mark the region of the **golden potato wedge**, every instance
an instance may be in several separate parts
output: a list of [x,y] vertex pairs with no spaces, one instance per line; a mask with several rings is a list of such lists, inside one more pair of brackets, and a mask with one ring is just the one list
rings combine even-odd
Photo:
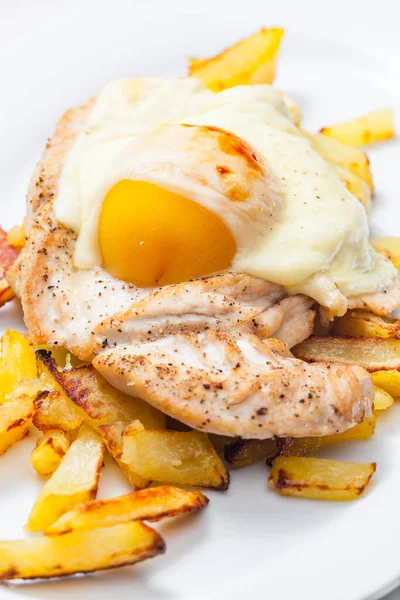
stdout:
[[91,531],[79,531],[60,536],[44,536],[27,539],[0,541],[0,580],[45,578],[89,572],[131,564],[141,561],[166,551],[163,539],[157,532],[140,522],[137,521]]
[[367,183],[355,174],[343,166],[332,164],[332,167],[341,181],[350,193],[354,195],[361,203],[364,207],[368,215],[371,213],[372,200],[371,193]]
[[125,431],[123,435],[123,453],[121,458],[122,462],[126,464],[136,473],[145,478],[156,481],[174,484],[191,485],[219,489],[227,489],[229,482],[229,476],[223,464],[213,447],[206,434],[196,431],[182,432],[175,431],[145,430],[138,421],[134,421]]
[[1,339],[1,354],[0,377],[0,403],[7,401],[7,396],[13,392],[20,381],[24,379],[35,379],[37,376],[36,364],[34,352],[26,339],[21,333],[8,329]]
[[84,413],[77,407],[73,403],[64,393],[57,391],[52,391],[44,390],[37,395],[34,402],[34,410],[33,423],[37,429],[43,432],[51,431],[55,429],[67,432],[77,429],[82,425],[84,418]]
[[303,133],[310,141],[314,150],[320,154],[322,158],[328,162],[342,167],[351,172],[367,183],[371,192],[373,192],[373,183],[369,160],[365,152],[357,148],[352,147],[342,143],[332,138],[319,134],[313,134],[303,131]]
[[97,491],[100,472],[103,460],[104,446],[99,436],[89,426],[83,425],[76,439],[70,447],[60,465],[53,475],[46,483],[39,494],[31,511],[26,527],[30,531],[43,531],[59,518],[63,514],[79,504],[95,498]]
[[376,422],[376,415],[366,419],[362,422],[341,433],[331,435],[316,437],[292,438],[278,438],[277,445],[278,450],[276,455],[291,456],[298,456],[296,457],[309,456],[321,448],[336,444],[339,444],[351,441],[361,441],[366,440],[373,436],[375,432]]
[[83,416],[86,422],[104,438],[107,448],[114,459],[118,462],[131,485],[138,490],[149,485],[149,480],[140,476],[132,471],[128,465],[122,465],[120,458],[122,451],[122,433],[125,428],[132,420],[137,419],[145,425],[151,428],[164,428],[167,420],[165,415],[142,400],[128,396],[118,391],[107,383],[91,366],[85,366],[69,369],[60,369],[54,360],[48,352],[40,350],[37,354],[39,366],[38,370],[46,375],[50,381],[49,385],[58,391],[67,398],[67,403],[70,399]]
[[19,250],[25,245],[26,237],[26,233],[24,225],[16,225],[11,228],[7,233],[6,239],[8,244],[14,248]]
[[71,444],[72,439],[70,434],[61,430],[54,430],[46,433],[36,441],[36,445],[30,456],[31,463],[37,473],[42,476],[48,477],[54,473],[59,466]]
[[18,382],[16,386],[11,393],[7,394],[5,398],[6,401],[13,400],[17,400],[24,396],[28,396],[33,399],[40,393],[42,389],[42,385],[39,379],[23,379]]
[[41,373],[45,372],[53,389],[63,392],[78,407],[84,411],[90,425],[95,428],[103,424],[118,422],[123,422],[127,424],[133,420],[140,420],[145,427],[157,429],[166,427],[166,415],[143,400],[126,395],[111,386],[92,366],[84,365],[79,367],[67,369],[59,368],[56,362],[48,352],[39,349],[36,354],[40,365],[38,369]]
[[180,515],[203,509],[208,503],[208,499],[201,492],[185,490],[170,486],[159,486],[133,492],[122,496],[100,500],[94,500],[78,506],[71,511],[63,515],[45,531],[45,535],[58,535],[80,530],[90,530],[138,520],[157,521],[164,518]]
[[0,227],[0,307],[4,306],[8,302],[14,298],[14,293],[6,278],[7,271],[14,262],[18,256],[19,250],[8,243],[7,238],[7,233]]
[[237,439],[226,445],[224,449],[224,460],[234,467],[239,468],[260,462],[270,457],[275,457],[277,453],[277,444],[275,439],[258,440],[246,439]]
[[372,378],[374,383],[376,387],[380,388],[395,398],[400,398],[400,372],[396,370],[381,370],[372,373]]
[[151,483],[150,479],[141,476],[128,465],[122,461],[123,441],[123,434],[128,424],[125,422],[118,422],[102,425],[100,425],[98,430],[103,437],[107,448],[111,455],[118,464],[122,471],[133,488],[137,490],[147,488]]
[[13,300],[15,296],[13,291],[2,271],[0,265],[0,307],[4,306],[4,305]]
[[315,362],[319,361],[328,362],[340,362],[350,364],[357,364],[362,366],[371,372],[382,370],[387,370],[400,368],[400,340],[391,338],[387,339],[377,338],[343,337],[333,336],[312,336],[291,350],[296,357],[309,362]]
[[27,396],[23,396],[16,400],[12,400],[0,405],[0,455],[4,454],[11,446],[25,437],[28,433],[32,422],[33,410],[33,401],[31,397]]
[[384,390],[375,385],[374,404],[374,411],[381,411],[385,410],[394,404],[394,398],[388,393]]
[[214,57],[209,59],[191,59],[189,65],[189,75],[199,78],[210,89],[217,92],[233,86],[263,83],[272,83],[275,76],[277,56],[284,30],[279,28],[262,29],[262,30],[243,40]]
[[368,311],[360,310],[350,310],[343,316],[336,320],[332,331],[333,335],[344,336],[379,337],[383,338],[396,337],[400,332],[400,320],[389,317],[380,317]]
[[360,496],[369,483],[376,469],[376,463],[352,463],[326,459],[279,456],[273,460],[269,480],[269,486],[283,495],[323,500],[331,500],[346,501],[353,500]]
[[8,240],[8,236],[7,232],[0,227],[0,269],[5,273],[13,264],[17,258],[19,254],[19,249],[10,244]]
[[384,109],[371,112],[359,118],[327,127],[321,128],[321,134],[335,139],[345,144],[352,146],[363,146],[386,140],[392,138],[395,134],[393,109]]
[[400,237],[387,236],[385,237],[380,237],[372,240],[372,244],[377,251],[383,254],[388,258],[389,258],[397,269],[400,269]]

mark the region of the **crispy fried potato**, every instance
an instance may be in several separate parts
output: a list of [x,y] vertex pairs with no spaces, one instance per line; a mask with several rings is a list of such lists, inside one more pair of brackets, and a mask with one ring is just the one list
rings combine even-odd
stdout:
[[4,454],[11,446],[25,437],[28,433],[32,422],[33,410],[33,401],[31,397],[27,396],[23,396],[16,400],[12,400],[0,405],[0,455]]
[[400,269],[400,237],[387,236],[385,237],[380,237],[372,240],[372,244],[377,251],[383,254],[392,261],[392,262],[397,269]]
[[366,419],[362,422],[345,431],[338,434],[316,437],[292,438],[278,438],[277,445],[278,450],[276,454],[277,455],[303,457],[312,454],[321,448],[336,444],[340,444],[351,441],[361,441],[366,440],[373,436],[375,432],[376,422],[376,415]]
[[13,264],[17,258],[19,254],[19,250],[11,245],[8,241],[8,236],[7,232],[0,227],[0,267],[5,273]]
[[262,30],[243,40],[214,57],[209,59],[191,59],[189,65],[189,75],[199,78],[210,89],[214,91],[220,91],[232,86],[263,83],[272,83],[275,76],[277,56],[284,31],[280,28],[262,29]]
[[345,186],[349,192],[355,196],[359,200],[366,210],[367,214],[371,213],[372,200],[371,193],[367,183],[358,176],[343,166],[333,164],[331,165],[341,181]]
[[120,459],[122,452],[122,434],[124,429],[132,420],[137,419],[148,427],[157,429],[165,427],[166,421],[165,415],[142,400],[128,396],[118,391],[107,383],[91,366],[85,366],[69,369],[60,369],[47,351],[39,350],[37,354],[40,372],[44,373],[50,382],[48,384],[73,402],[89,425],[103,436],[108,450],[113,457],[120,465],[130,484],[137,489],[146,488],[149,484],[149,480],[138,475],[126,465],[122,465]]
[[327,127],[321,128],[321,134],[335,139],[345,144],[352,146],[363,146],[386,140],[392,138],[395,134],[393,109],[384,109],[371,112],[360,118]]
[[374,404],[374,411],[381,411],[385,410],[394,404],[394,398],[388,393],[384,390],[375,385]]
[[0,541],[0,580],[45,578],[89,572],[135,563],[164,552],[165,545],[158,532],[138,521],[90,531],[79,531],[60,536],[45,536],[28,539]]
[[310,458],[288,457],[280,456],[273,460],[272,466],[269,478],[269,486],[283,495],[323,500],[335,500],[346,501],[353,500],[360,496],[367,486],[376,469],[376,463],[365,464],[344,462],[333,460]]
[[189,432],[145,430],[136,420],[125,431],[123,435],[123,452],[121,460],[142,477],[156,481],[174,484],[190,485],[220,489],[227,489],[229,482],[229,476],[222,462],[215,451],[206,434],[194,430]]
[[147,488],[151,482],[148,478],[143,477],[131,469],[130,465],[128,465],[122,462],[123,440],[122,436],[128,424],[125,422],[118,422],[102,425],[99,426],[99,430],[106,444],[108,450],[111,455],[118,464],[122,471],[133,488],[138,490],[140,489]]
[[8,302],[14,298],[14,293],[6,278],[6,274],[8,269],[15,261],[19,253],[19,249],[17,249],[8,243],[7,238],[7,233],[0,227],[0,307],[4,306]]
[[383,390],[395,398],[400,398],[400,372],[396,370],[382,370],[380,371],[376,371],[372,374],[372,378],[375,385]]
[[312,336],[291,350],[296,357],[309,362],[315,362],[319,361],[328,362],[340,362],[350,364],[357,364],[372,372],[380,370],[387,370],[400,368],[400,340],[395,339],[325,336]]
[[16,225],[11,228],[7,233],[6,239],[8,244],[13,247],[19,250],[25,245],[26,238],[26,234],[24,225]]
[[30,456],[30,460],[32,465],[38,474],[42,476],[48,477],[54,473],[59,466],[71,444],[72,439],[71,435],[61,430],[54,430],[46,433],[36,441],[36,445]]
[[82,425],[84,418],[83,411],[80,411],[64,393],[56,391],[51,392],[45,389],[36,396],[34,403],[34,410],[33,423],[37,429],[43,432],[50,431],[56,429],[68,432],[78,428]]
[[224,449],[224,460],[236,468],[247,466],[264,460],[270,457],[275,457],[277,453],[277,445],[276,440],[272,439],[261,440],[243,439],[237,439],[226,445]]
[[354,148],[338,141],[320,134],[313,134],[303,131],[303,133],[310,141],[315,151],[319,153],[327,162],[337,165],[351,172],[362,180],[366,182],[371,192],[373,192],[373,185],[372,174],[370,168],[369,160],[365,152],[357,148]]
[[16,386],[11,393],[7,394],[5,398],[6,401],[13,400],[17,400],[24,396],[28,396],[33,399],[37,396],[37,395],[42,389],[42,385],[39,379],[23,379],[18,382]]
[[84,411],[92,427],[117,422],[130,422],[137,419],[146,427],[156,429],[165,427],[167,417],[162,412],[154,408],[143,400],[126,395],[114,388],[91,366],[86,365],[69,369],[61,369],[48,352],[40,350],[36,352],[40,366],[39,371],[46,373],[53,388],[66,394],[73,402],[77,406]]
[[0,268],[0,307],[4,306],[7,303],[14,299],[14,293],[6,278],[5,277],[3,272],[2,274],[1,265]]
[[45,535],[58,535],[80,530],[90,530],[138,520],[157,521],[166,517],[171,517],[199,510],[203,508],[208,504],[208,500],[201,492],[185,490],[170,486],[159,486],[133,492],[122,496],[101,500],[94,500],[78,506],[71,511],[63,515],[45,531]]
[[83,502],[91,500],[96,496],[101,467],[103,460],[104,446],[99,436],[89,426],[83,425],[76,439],[70,447],[60,465],[51,478],[47,481],[35,502],[25,528],[30,531],[43,531],[59,518],[63,514]]
[[334,335],[343,336],[378,337],[384,338],[395,337],[400,333],[400,320],[388,317],[380,317],[368,311],[360,310],[349,310],[344,316],[336,320],[332,332]]
[[0,403],[7,401],[7,396],[13,392],[21,380],[26,379],[35,379],[37,375],[35,356],[31,347],[25,338],[21,333],[8,329],[1,339],[1,355],[0,378]]

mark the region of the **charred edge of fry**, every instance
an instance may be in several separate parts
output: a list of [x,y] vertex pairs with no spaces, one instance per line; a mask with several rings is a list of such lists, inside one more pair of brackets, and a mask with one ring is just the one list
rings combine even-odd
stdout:
[[115,569],[126,566],[131,566],[160,554],[164,554],[166,550],[166,544],[162,537],[157,532],[157,536],[152,546],[148,547],[145,552],[141,552],[140,557],[134,556],[135,560],[130,560],[114,565],[87,570],[64,570],[64,565],[53,565],[52,570],[60,570],[60,574],[43,574],[32,577],[24,577],[22,572],[18,568],[17,566],[13,566],[3,572],[0,572],[0,581],[7,580],[20,579],[32,581],[39,579],[50,579],[73,575],[79,573],[83,573],[88,574],[100,571]]
[[[288,437],[275,437],[276,447],[276,451],[273,455],[266,457],[266,465],[271,467],[274,459],[280,456],[291,456],[291,451],[294,444],[294,438]],[[304,454],[300,455],[304,457]]]
[[[144,515],[135,520],[153,522],[157,522],[167,517],[171,517],[183,515],[198,511],[206,507],[209,503],[209,498],[200,492],[192,492],[190,498],[178,508],[174,509],[166,509],[158,513],[157,517],[151,517]],[[90,513],[108,505],[113,504],[112,499],[94,499],[79,506],[79,515]],[[139,499],[143,496],[146,500],[153,492],[157,492],[157,496],[164,490],[167,497],[169,486],[158,486],[154,488],[148,488],[141,490],[137,490],[133,492]],[[64,535],[73,532],[74,528],[72,526],[60,531],[52,531],[45,534],[50,536]]]
[[66,382],[59,370],[56,362],[53,358],[50,351],[39,349],[36,354],[54,378],[59,385],[65,392],[72,402],[84,410],[86,405],[85,401],[86,391],[79,393],[78,391],[80,386],[79,377],[79,372],[91,371],[93,366],[85,364],[74,368],[74,372],[77,374],[76,383],[71,384],[70,382]]
[[269,482],[276,490],[293,489],[300,491],[310,488],[318,489],[322,491],[334,490],[336,489],[345,491],[355,489],[358,496],[361,495],[368,485],[373,475],[376,471],[376,463],[374,462],[370,465],[374,468],[363,485],[356,487],[350,484],[343,488],[333,488],[332,486],[325,484],[318,484],[314,482],[310,483],[304,482],[296,482],[291,479],[291,474],[282,467],[279,468],[276,482],[274,482],[270,475]]
[[238,439],[224,446],[224,460],[230,464],[234,464],[236,460],[238,455],[248,444],[248,440],[242,439]]
[[27,415],[26,417],[17,419],[17,420],[12,423],[7,427],[6,432],[8,432],[15,428],[22,426],[20,425],[28,424],[29,419],[33,416],[31,415]]

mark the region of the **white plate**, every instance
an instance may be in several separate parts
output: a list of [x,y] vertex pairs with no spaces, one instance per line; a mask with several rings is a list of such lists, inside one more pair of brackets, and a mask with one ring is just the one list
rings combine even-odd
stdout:
[[[281,24],[288,26],[276,83],[296,98],[304,110],[306,125],[314,128],[376,108],[390,105],[400,112],[400,45],[397,40],[395,3],[387,0],[374,3],[335,1],[334,10],[321,1],[281,1],[278,8],[262,1],[247,0],[239,5],[214,0],[129,2],[123,0],[88,2],[69,0],[64,2],[3,0],[0,9],[0,51],[1,77],[0,112],[3,121],[0,149],[1,186],[1,220],[8,227],[23,218],[24,196],[29,175],[45,141],[61,111],[95,94],[109,79],[123,76],[176,75],[185,73],[185,56],[210,55],[262,25]],[[400,582],[400,563],[397,549],[400,532],[399,504],[400,492],[400,409],[396,406],[380,419],[375,440],[332,450],[324,455],[350,460],[377,461],[378,471],[370,488],[361,500],[348,504],[316,502],[282,498],[266,489],[267,471],[263,464],[232,474],[232,485],[227,493],[210,493],[211,504],[202,514],[186,520],[159,526],[169,546],[166,555],[137,566],[66,581],[0,586],[0,598],[61,599],[79,598],[102,600],[112,597],[163,600],[219,598],[241,599],[245,595],[254,598],[349,600],[379,597]],[[32,436],[9,451],[0,461],[0,492],[1,538],[23,536],[22,526],[41,483],[31,469],[28,458],[33,441]],[[397,183],[399,142],[394,141],[370,150],[377,189],[373,227],[377,233],[398,234],[399,196]],[[114,495],[128,488],[117,471],[108,463],[103,471],[99,496]],[[17,307],[0,311],[0,327],[23,326]]]

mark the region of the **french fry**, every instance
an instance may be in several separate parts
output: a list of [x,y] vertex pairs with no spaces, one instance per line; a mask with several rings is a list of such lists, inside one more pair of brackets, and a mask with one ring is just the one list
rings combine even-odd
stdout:
[[388,393],[384,390],[375,385],[374,404],[374,411],[380,411],[385,410],[394,404],[394,398]]
[[376,415],[373,416],[341,433],[331,435],[315,437],[293,438],[281,438],[277,440],[278,451],[275,455],[303,457],[314,453],[320,449],[331,445],[342,444],[351,441],[363,441],[368,439],[374,435],[376,424]]
[[296,357],[309,362],[315,362],[319,361],[328,362],[340,362],[350,364],[357,364],[365,368],[371,372],[382,370],[394,370],[400,368],[400,340],[391,338],[387,339],[377,338],[343,337],[325,336],[312,336],[291,350]]
[[321,128],[321,134],[335,139],[345,144],[352,146],[363,146],[382,141],[392,138],[395,134],[394,123],[394,115],[392,109],[385,109],[371,112],[360,118],[327,127]]
[[395,398],[400,398],[400,372],[396,370],[380,370],[372,373],[372,378],[375,386],[380,388],[390,395]]
[[7,303],[14,299],[14,293],[6,278],[5,279],[4,271],[2,274],[1,265],[0,268],[0,307],[4,306]]
[[16,225],[11,228],[7,233],[6,239],[8,244],[19,251],[25,244],[26,238],[26,234],[24,225]]
[[7,394],[5,398],[6,401],[13,400],[17,400],[23,396],[28,396],[33,399],[37,396],[37,395],[42,389],[42,385],[39,379],[22,379],[16,386],[11,393]]
[[84,411],[90,425],[95,428],[103,424],[118,422],[130,422],[137,419],[146,427],[158,429],[166,426],[166,416],[143,400],[126,395],[114,388],[91,366],[86,365],[69,369],[61,369],[48,352],[40,350],[36,352],[38,360],[39,371],[47,375],[51,386],[58,391],[63,392],[78,407]]
[[352,147],[342,143],[333,138],[327,137],[321,134],[313,134],[303,131],[303,133],[310,141],[315,151],[319,153],[327,162],[337,165],[353,173],[366,182],[371,192],[373,192],[373,185],[372,174],[370,168],[369,160],[365,152],[357,148]]
[[224,460],[234,467],[239,468],[257,463],[277,454],[277,445],[276,440],[272,439],[261,440],[243,439],[239,439],[231,442],[224,447]]
[[166,421],[165,415],[142,400],[125,395],[118,391],[107,383],[91,366],[85,366],[69,369],[60,369],[47,351],[37,351],[39,371],[45,374],[53,388],[72,401],[74,405],[84,417],[85,421],[104,438],[107,448],[114,459],[118,462],[131,485],[136,489],[146,488],[149,484],[149,480],[140,476],[134,472],[126,465],[122,465],[120,458],[122,451],[122,432],[131,421],[137,419],[147,427],[164,428]]
[[89,572],[135,563],[165,552],[165,544],[157,532],[140,522],[133,522],[91,531],[79,531],[60,536],[45,536],[28,539],[0,541],[0,580],[45,578]]
[[14,298],[14,293],[6,278],[7,271],[12,265],[18,257],[19,250],[9,244],[7,237],[7,233],[0,227],[0,307],[4,306],[8,302]]
[[111,455],[118,464],[122,471],[133,488],[137,490],[147,488],[151,482],[149,478],[140,476],[137,472],[133,471],[131,467],[122,461],[123,441],[123,434],[128,424],[125,422],[116,422],[108,424],[100,425],[98,430],[103,437],[107,448]]
[[1,354],[0,377],[0,403],[7,401],[7,396],[13,392],[20,381],[24,379],[35,379],[37,375],[35,356],[33,350],[24,336],[20,333],[9,329],[5,333],[1,339]]
[[28,433],[32,422],[33,410],[33,401],[31,397],[27,396],[23,396],[16,400],[12,400],[0,405],[0,455],[4,454],[11,446],[25,437]]
[[398,336],[400,332],[400,320],[388,317],[380,317],[370,312],[361,310],[350,310],[343,316],[336,320],[332,332],[334,335],[343,336],[378,337],[385,338]]
[[199,78],[210,89],[214,91],[220,91],[232,86],[263,83],[272,83],[275,76],[277,56],[284,31],[280,28],[262,29],[262,30],[243,40],[214,57],[209,59],[191,59],[189,65],[189,75]]
[[372,203],[371,192],[366,182],[346,168],[338,165],[332,164],[332,167],[335,171],[341,181],[350,193],[354,195],[361,203],[364,207],[367,213],[370,215]]
[[227,489],[229,482],[229,476],[222,462],[216,453],[206,434],[194,430],[188,432],[174,431],[146,430],[136,420],[125,431],[123,435],[123,453],[121,459],[134,472],[143,477],[154,481],[219,489]]
[[134,492],[122,496],[101,500],[94,500],[78,506],[71,511],[63,515],[45,531],[45,535],[59,535],[79,530],[90,530],[138,520],[157,521],[164,518],[180,515],[202,509],[208,504],[208,500],[201,492],[185,490],[170,486],[160,486]]
[[369,483],[376,469],[376,464],[351,463],[325,459],[290,457],[280,456],[273,460],[269,480],[269,486],[283,495],[323,500],[349,501],[358,498],[363,492]]
[[25,528],[30,531],[43,531],[59,518],[63,514],[83,502],[91,500],[96,496],[101,467],[103,460],[104,446],[99,436],[87,426],[83,425],[76,439],[70,447],[60,465],[51,478],[47,481],[35,502]]
[[78,428],[82,425],[84,418],[83,411],[76,407],[68,397],[62,392],[44,390],[37,395],[34,402],[34,410],[33,423],[37,429],[43,432],[50,431],[56,429],[68,432]]
[[42,476],[48,477],[54,473],[59,466],[71,444],[71,436],[67,433],[61,430],[54,430],[45,434],[37,440],[36,445],[30,456],[31,463],[37,473]]
[[400,237],[386,236],[387,237],[382,237],[372,240],[372,244],[377,251],[383,254],[392,261],[392,262],[397,269],[400,269]]

